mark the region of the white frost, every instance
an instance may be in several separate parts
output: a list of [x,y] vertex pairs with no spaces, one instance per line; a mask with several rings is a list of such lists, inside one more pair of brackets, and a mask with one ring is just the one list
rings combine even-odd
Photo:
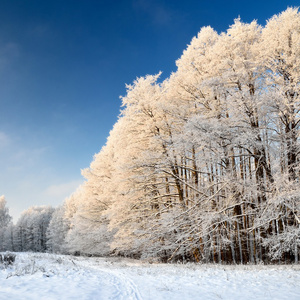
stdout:
[[300,299],[300,265],[278,266],[231,266],[186,264],[188,265],[149,264],[133,260],[116,258],[88,258],[47,254],[17,253],[16,263],[9,268],[0,270],[0,299],[22,300],[47,299],[78,299],[83,300],[98,299],[181,299],[228,299],[232,300],[239,299],[286,299],[293,300]]

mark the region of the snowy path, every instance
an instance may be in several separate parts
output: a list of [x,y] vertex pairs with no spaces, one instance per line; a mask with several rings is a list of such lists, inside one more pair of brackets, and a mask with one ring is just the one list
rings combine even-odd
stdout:
[[42,300],[65,300],[69,299],[88,300],[98,299],[148,300],[170,299],[174,300],[199,299],[207,300],[226,299],[231,300],[242,299],[257,299],[300,300],[300,266],[245,266],[181,265],[146,264],[134,260],[74,257],[43,254],[33,254],[23,253],[17,255],[17,261],[13,267],[0,270],[0,300]]
[[48,300],[55,299],[111,299],[138,300],[142,299],[137,288],[133,282],[122,274],[115,271],[109,271],[109,269],[103,269],[93,263],[95,261],[84,258],[73,258],[49,255],[45,255],[46,259],[43,254],[19,254],[22,258],[16,262],[16,266],[7,270],[2,270],[0,280],[0,300],[13,299],[43,299]]
[[106,272],[106,276],[109,280],[109,288],[114,287],[117,291],[117,293],[114,293],[113,297],[110,299],[125,299],[140,300],[144,298],[142,298],[138,289],[131,279],[127,278],[121,274],[117,274],[113,272],[101,271],[100,272],[102,273],[102,277]]

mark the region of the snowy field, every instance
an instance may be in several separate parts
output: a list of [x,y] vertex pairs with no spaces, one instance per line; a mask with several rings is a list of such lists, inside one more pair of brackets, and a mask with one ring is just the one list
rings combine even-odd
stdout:
[[6,300],[39,299],[55,300],[72,299],[152,299],[178,299],[182,300],[189,299],[228,299],[232,300],[249,299],[279,299],[300,300],[300,266],[238,266],[198,265],[192,264],[184,265],[150,264],[128,259],[110,258],[88,258],[46,254],[17,253],[15,265],[0,270],[0,299]]

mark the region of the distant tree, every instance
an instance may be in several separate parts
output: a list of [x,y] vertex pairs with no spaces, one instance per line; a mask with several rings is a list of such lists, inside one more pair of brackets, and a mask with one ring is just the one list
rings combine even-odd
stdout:
[[7,249],[7,243],[6,239],[9,229],[8,227],[10,226],[12,218],[9,214],[9,210],[6,205],[6,201],[4,195],[0,196],[0,251],[9,250],[11,249]]
[[18,251],[26,251],[45,252],[47,249],[47,237],[46,233],[53,213],[55,209],[49,206],[41,206],[39,207],[35,206],[31,207],[22,213],[15,226],[14,231],[14,248]]
[[65,207],[63,206],[58,206],[60,207],[56,208],[52,215],[51,220],[47,229],[46,235],[47,239],[46,246],[47,244],[47,251],[48,251],[55,253],[63,253],[63,254],[67,253],[66,246],[65,238],[69,229],[69,225],[67,220],[65,217]]

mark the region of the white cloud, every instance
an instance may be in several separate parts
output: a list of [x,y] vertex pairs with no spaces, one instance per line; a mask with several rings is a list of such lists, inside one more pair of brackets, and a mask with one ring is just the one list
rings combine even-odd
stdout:
[[11,143],[11,141],[7,134],[4,134],[6,133],[0,131],[0,149],[2,149],[7,146]]
[[31,147],[27,147],[27,148],[23,146],[23,148],[19,149],[11,154],[11,156],[14,160],[15,161],[19,163],[20,162],[25,166],[29,166],[34,164],[41,158],[45,155],[50,148],[46,146],[44,147],[35,147],[37,148]]
[[[79,173],[75,179],[72,173],[69,177],[65,177],[66,169],[61,175],[57,163],[53,155],[52,146],[45,145],[40,142],[32,142],[31,139],[27,139],[18,135],[4,132],[0,130],[0,164],[1,168],[0,177],[0,195],[5,194],[11,214],[16,222],[22,211],[32,206],[47,205],[57,206],[63,203],[64,199],[74,192],[83,181]],[[62,184],[57,183],[62,182]]]
[[10,65],[16,58],[20,56],[20,50],[18,44],[9,42],[8,43],[0,45],[0,71],[2,71]]
[[46,24],[37,24],[35,25],[29,29],[29,35],[34,36],[32,37],[37,37],[39,38],[47,36],[50,34],[50,29],[48,25]]
[[134,1],[133,2],[133,7],[139,11],[142,11],[146,13],[152,18],[152,22],[156,25],[170,25],[173,18],[173,11],[169,10],[158,1],[154,0],[155,1],[141,0],[136,0]]
[[83,180],[72,180],[74,181],[67,182],[62,184],[52,185],[46,188],[46,189],[44,192],[44,194],[48,197],[52,197],[61,199],[61,201],[65,198],[70,195],[77,189],[79,185],[83,183]]

